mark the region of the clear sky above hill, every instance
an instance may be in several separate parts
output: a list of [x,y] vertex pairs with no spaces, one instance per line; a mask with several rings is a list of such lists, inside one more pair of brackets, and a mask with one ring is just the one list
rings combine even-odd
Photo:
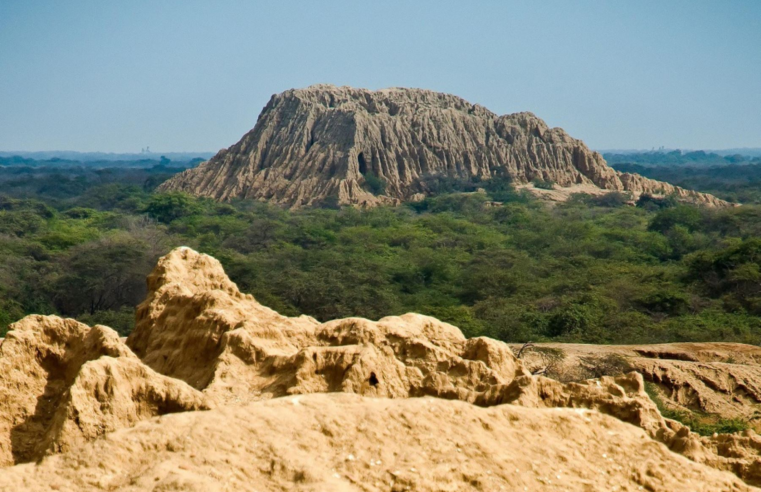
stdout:
[[501,114],[528,110],[598,149],[659,147],[699,149],[761,146],[761,1],[528,1],[260,1],[104,1],[0,0],[0,150],[138,151],[148,145],[155,151],[216,150],[230,145],[252,127],[271,94],[316,83],[329,83],[377,89],[392,86],[419,87],[456,94]]

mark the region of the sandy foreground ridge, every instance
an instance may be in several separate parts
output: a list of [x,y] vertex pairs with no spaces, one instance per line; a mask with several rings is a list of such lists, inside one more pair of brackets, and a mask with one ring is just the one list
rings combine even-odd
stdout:
[[[761,483],[761,439],[752,431],[701,437],[676,421],[664,419],[646,391],[655,388],[664,405],[754,421],[760,397],[760,349],[736,344],[671,344],[654,346],[596,347],[580,345],[546,345],[516,356],[518,349],[488,338],[465,339],[457,327],[415,313],[373,321],[353,317],[321,323],[309,317],[286,318],[239,291],[216,259],[179,247],[160,260],[148,279],[149,295],[137,309],[136,329],[125,342],[107,326],[90,326],[52,316],[28,316],[14,325],[0,346],[0,473],[0,490],[122,490],[126,491],[291,490],[397,491],[406,490],[555,490],[746,491]],[[614,360],[619,371],[613,376],[594,374]]]

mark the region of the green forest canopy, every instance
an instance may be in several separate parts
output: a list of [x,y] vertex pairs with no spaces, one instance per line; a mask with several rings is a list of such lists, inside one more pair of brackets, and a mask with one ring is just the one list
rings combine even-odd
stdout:
[[[309,314],[321,320],[357,315],[373,319],[415,310],[458,325],[468,336],[485,335],[511,342],[551,340],[603,343],[629,343],[724,340],[761,344],[761,206],[716,210],[679,205],[672,201],[642,201],[639,207],[628,206],[614,196],[601,199],[579,197],[554,208],[496,182],[486,193],[445,193],[416,204],[366,210],[352,208],[287,211],[268,204],[244,201],[224,204],[177,193],[157,194],[152,189],[175,170],[160,166],[148,169],[82,170],[74,172],[0,170],[0,329],[29,313],[59,314],[111,326],[126,335],[132,328],[134,308],[145,296],[145,278],[159,256],[182,244],[217,257],[233,280],[263,303],[287,315]],[[494,199],[504,202],[502,206],[491,206]]]

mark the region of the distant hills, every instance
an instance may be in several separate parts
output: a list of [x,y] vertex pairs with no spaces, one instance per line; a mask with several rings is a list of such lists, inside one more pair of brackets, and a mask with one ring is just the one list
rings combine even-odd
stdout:
[[[664,150],[640,152],[617,151],[606,152],[602,155],[610,165],[615,166],[622,164],[636,164],[646,166],[677,166],[708,167],[734,165],[761,164],[761,153],[756,156],[751,153],[752,149],[738,149],[737,153],[733,153],[729,150],[721,151],[701,151]],[[738,153],[742,150],[745,154]]]
[[26,159],[41,160],[60,160],[84,162],[101,161],[129,161],[152,160],[159,160],[162,156],[173,161],[188,161],[201,158],[200,159],[205,160],[213,156],[215,152],[166,152],[162,153],[154,152],[128,153],[85,152],[69,151],[0,151],[0,157],[8,158],[18,156]]
[[743,155],[755,157],[761,157],[761,148],[738,148],[736,149],[712,150],[706,152],[712,152],[721,155]]
[[47,151],[43,152],[0,152],[0,166],[7,167],[18,167],[68,169],[79,168],[95,169],[118,168],[140,168],[145,169],[155,167],[185,169],[195,166],[209,158],[212,154],[207,152],[189,153],[191,152],[149,153],[120,154],[114,153],[84,153],[68,151]]
[[707,153],[717,154],[721,156],[734,155],[741,155],[751,157],[757,157],[761,156],[761,148],[755,148],[748,147],[744,148],[714,149],[677,149],[673,148],[643,149],[594,149],[601,154],[621,154],[625,155],[632,154],[644,154],[667,153],[675,151],[679,151],[684,154],[701,151]]

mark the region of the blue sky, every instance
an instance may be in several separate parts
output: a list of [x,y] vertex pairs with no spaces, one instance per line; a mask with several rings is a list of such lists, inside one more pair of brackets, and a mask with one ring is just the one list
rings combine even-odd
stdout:
[[393,86],[419,87],[456,94],[501,114],[528,110],[597,148],[706,148],[761,147],[761,0],[699,1],[443,1],[232,1],[46,1],[0,0],[0,150],[66,150],[129,152],[149,145],[153,151],[214,151],[230,145],[255,124],[258,113],[273,93],[321,82],[378,89]]

